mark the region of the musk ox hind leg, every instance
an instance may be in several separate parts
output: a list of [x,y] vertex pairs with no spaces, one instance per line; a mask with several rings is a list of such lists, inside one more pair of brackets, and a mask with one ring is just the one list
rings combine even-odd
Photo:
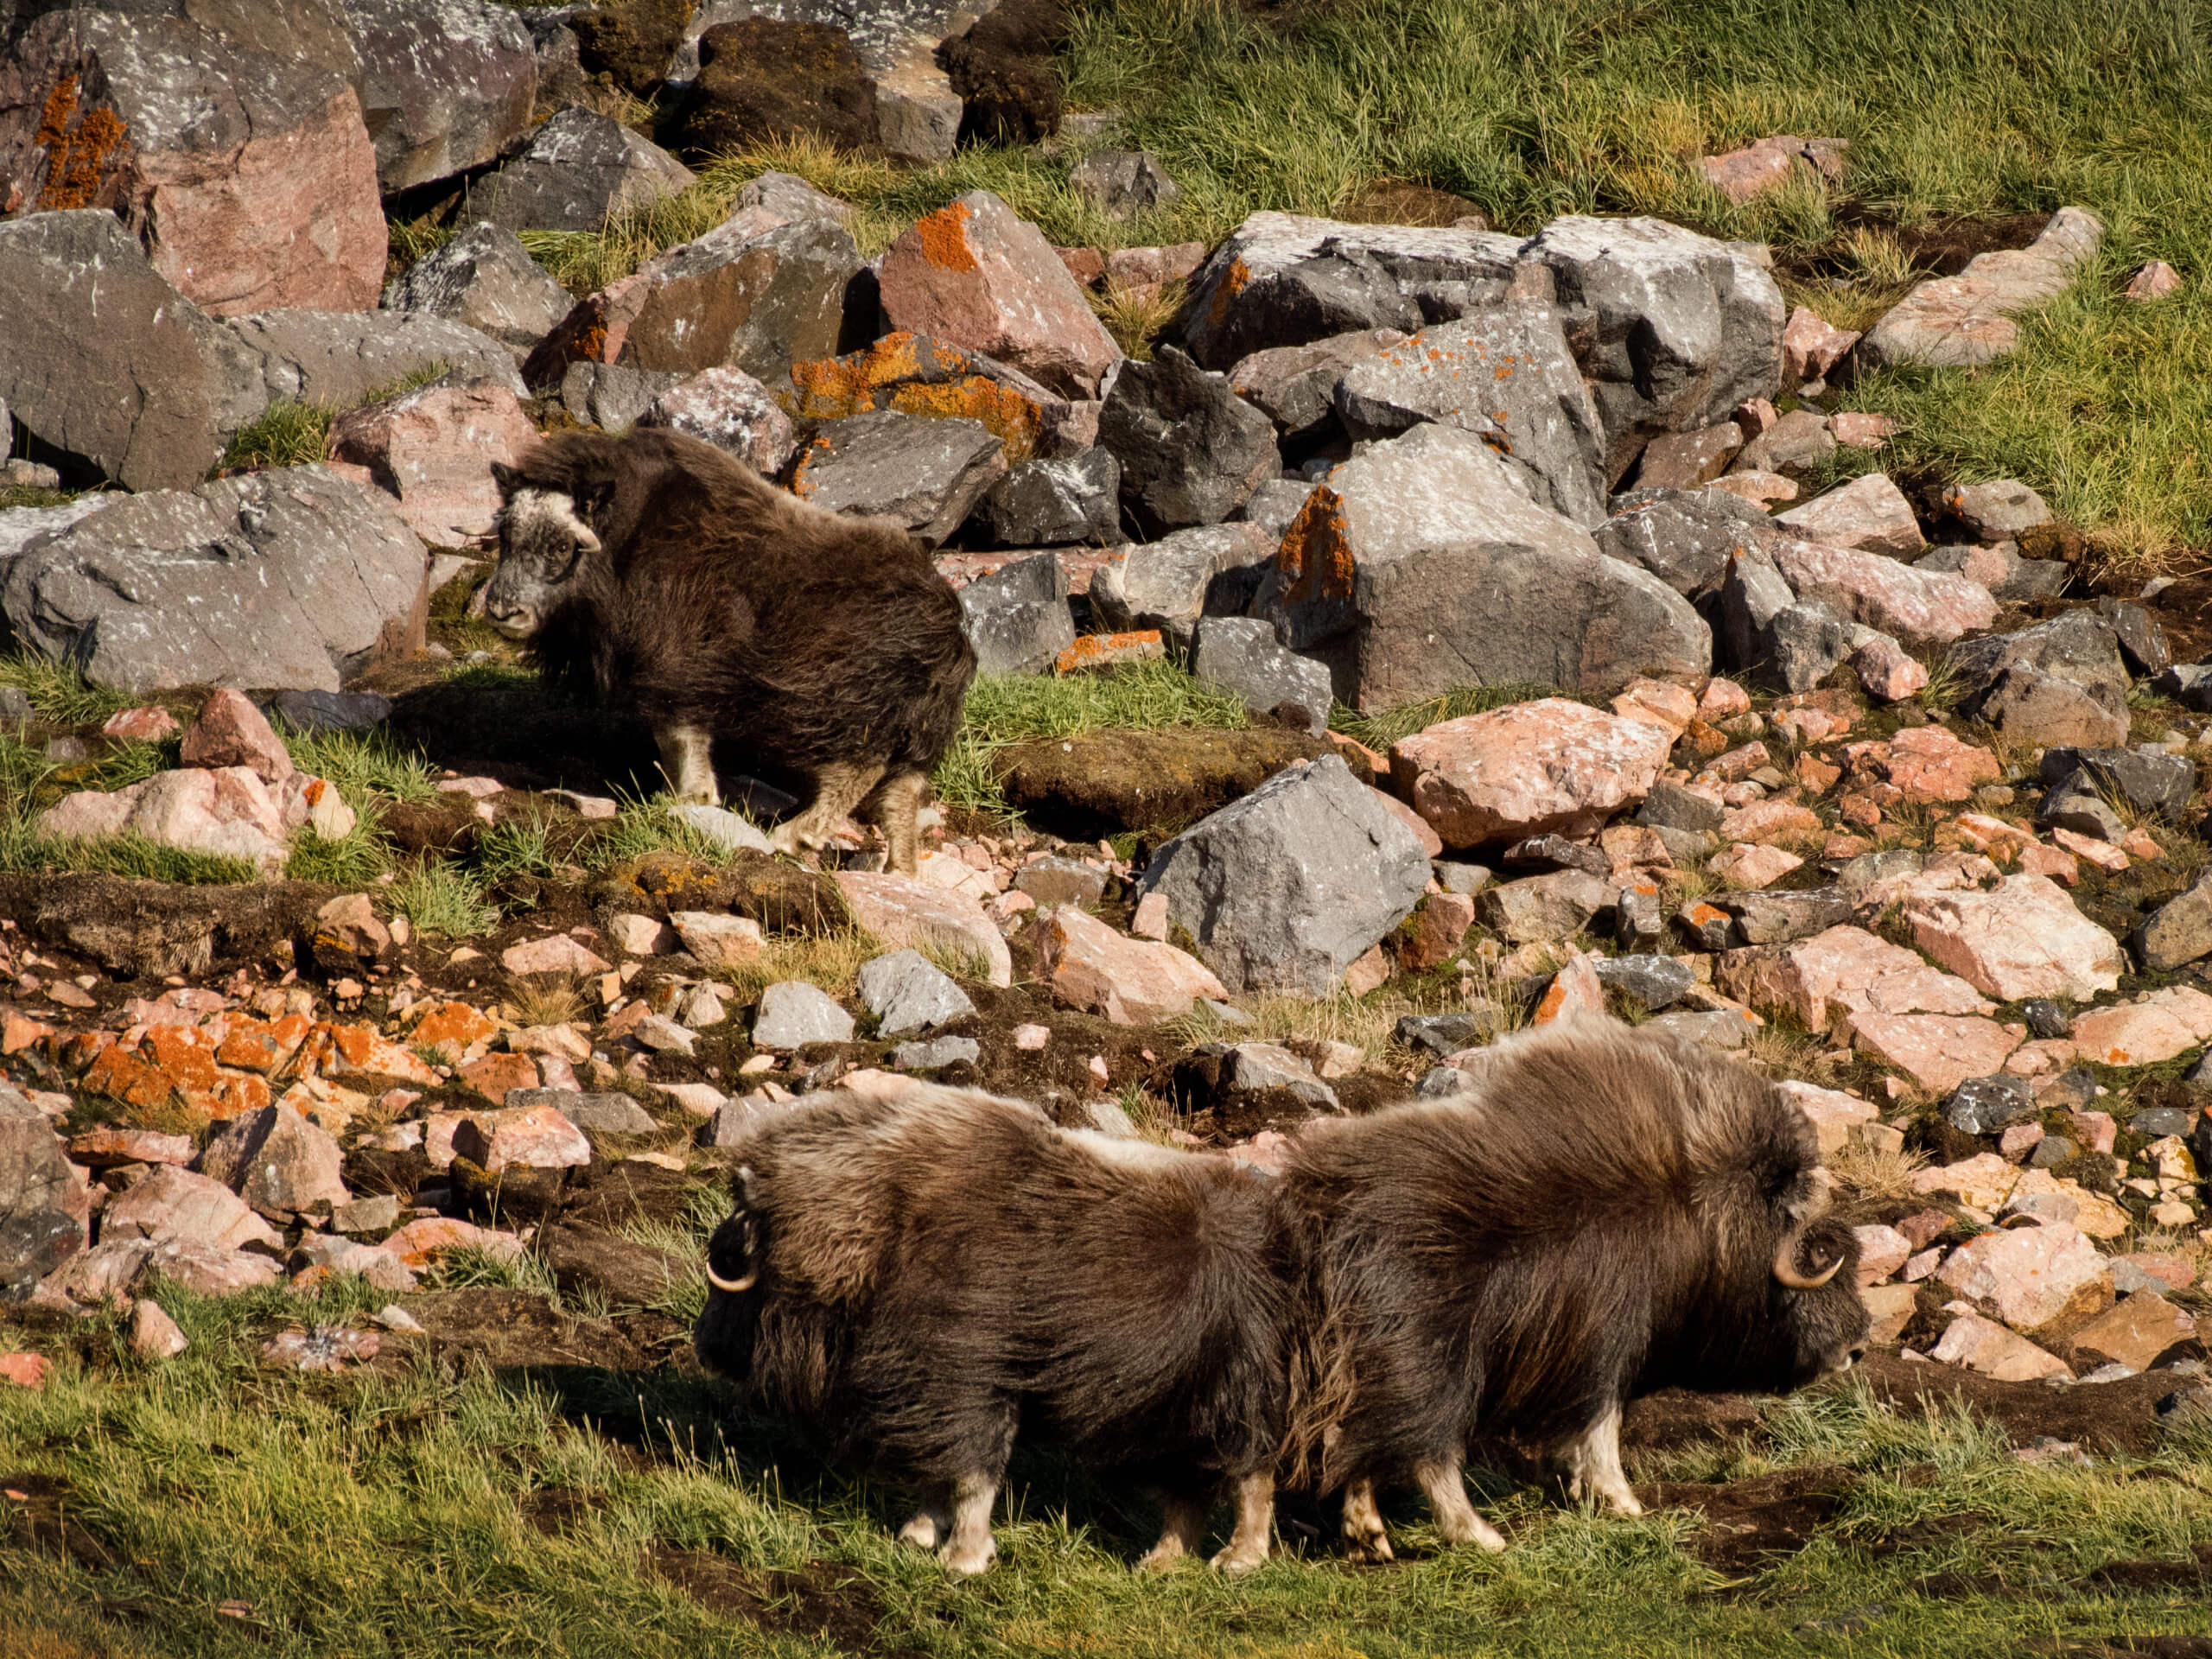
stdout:
[[995,1558],[996,1548],[989,1522],[999,1484],[998,1475],[977,1471],[958,1476],[951,1484],[951,1517],[950,1532],[938,1554],[950,1572],[966,1577],[985,1572]]
[[1272,1471],[1262,1471],[1238,1476],[1230,1482],[1236,1507],[1236,1521],[1229,1543],[1211,1558],[1211,1566],[1225,1573],[1238,1574],[1255,1570],[1266,1562],[1273,1539],[1274,1482]]
[[1456,1454],[1416,1465],[1415,1479],[1430,1503],[1435,1522],[1446,1541],[1454,1545],[1472,1544],[1490,1552],[1502,1552],[1506,1547],[1504,1537],[1477,1513],[1465,1489],[1462,1457]]
[[662,768],[675,795],[683,802],[720,805],[720,796],[711,757],[711,734],[702,728],[678,721],[657,725],[654,734],[662,756]]
[[1618,1440],[1623,1410],[1618,1401],[1611,1401],[1586,1428],[1555,1449],[1567,1477],[1569,1496],[1578,1501],[1591,1499],[1603,1500],[1615,1513],[1624,1516],[1641,1516],[1643,1508],[1634,1495],[1622,1468]]
[[1158,1541],[1135,1564],[1140,1570],[1164,1571],[1185,1556],[1196,1554],[1202,1545],[1205,1525],[1211,1506],[1211,1495],[1201,1497],[1185,1492],[1155,1493],[1163,1509],[1162,1529]]
[[1395,1559],[1377,1504],[1374,1480],[1363,1476],[1349,1481],[1344,1491],[1341,1530],[1347,1558],[1356,1562],[1382,1563]]
[[918,874],[918,813],[927,783],[926,774],[917,772],[893,772],[877,785],[860,808],[861,813],[877,824],[886,839],[887,868],[893,872],[911,875]]
[[823,846],[838,824],[868,797],[883,773],[881,765],[832,763],[823,766],[815,776],[815,798],[801,813],[780,824],[770,837],[772,850],[790,855]]

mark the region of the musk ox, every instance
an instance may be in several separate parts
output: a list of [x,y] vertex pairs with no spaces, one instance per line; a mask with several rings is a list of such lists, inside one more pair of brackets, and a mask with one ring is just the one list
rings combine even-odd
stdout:
[[1293,1475],[1344,1493],[1344,1535],[1354,1558],[1388,1559],[1391,1551],[1374,1498],[1378,1484],[1409,1477],[1422,1489],[1446,1538],[1502,1549],[1503,1538],[1472,1510],[1460,1475],[1466,1446],[1479,1438],[1550,1453],[1577,1497],[1595,1496],[1624,1515],[1640,1512],[1620,1465],[1618,1435],[1625,1402],[1666,1386],[1717,1391],[1785,1391],[1857,1359],[1870,1325],[1855,1283],[1854,1236],[1833,1217],[1814,1131],[1789,1096],[1757,1074],[1674,1036],[1586,1019],[1503,1042],[1476,1070],[1471,1093],[1309,1125],[1289,1152],[1283,1192],[1302,1268],[1290,1455]]
[[493,467],[502,494],[499,563],[486,593],[485,617],[505,636],[525,642],[547,673],[605,704],[633,707],[652,723],[674,792],[685,800],[720,802],[710,750],[717,737],[811,778],[813,802],[775,832],[779,850],[818,846],[849,812],[873,819],[885,833],[892,868],[911,874],[916,866],[916,817],[930,770],[953,739],[976,664],[956,596],[914,538],[891,523],[835,515],[777,489],[734,456],[680,434],[647,429],[620,437],[571,433],[539,442],[514,467]]
[[709,1297],[694,1337],[703,1363],[744,1383],[756,1402],[809,1421],[836,1448],[918,1487],[920,1505],[899,1537],[938,1553],[955,1573],[980,1573],[995,1556],[989,1517],[1017,1431],[1066,1447],[1088,1464],[1116,1468],[1162,1496],[1165,1526],[1142,1565],[1162,1566],[1198,1548],[1215,1496],[1225,1484],[1236,1510],[1233,1535],[1212,1563],[1232,1573],[1257,1567],[1270,1548],[1274,1479],[1287,1412],[1289,1283],[1270,1185],[1227,1159],[1057,1128],[1036,1107],[980,1093],[915,1084],[881,1093],[813,1096],[767,1122],[736,1147],[735,1207],[709,1244]]

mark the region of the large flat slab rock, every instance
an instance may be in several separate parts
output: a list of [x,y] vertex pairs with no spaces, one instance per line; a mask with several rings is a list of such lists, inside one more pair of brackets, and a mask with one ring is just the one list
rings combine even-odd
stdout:
[[314,465],[225,478],[189,491],[159,491],[123,499],[35,545],[11,563],[0,587],[0,608],[24,646],[75,664],[93,683],[138,694],[196,684],[337,691],[345,679],[421,646],[426,616],[427,551],[392,505],[327,468]]
[[1853,352],[1852,362],[1872,367],[1910,365],[1933,367],[1970,366],[2008,355],[2018,346],[2018,313],[2064,293],[2094,255],[2103,238],[2102,221],[2084,208],[2062,207],[2029,248],[1989,251],[1975,257],[1959,276],[1925,280],[1867,331]]

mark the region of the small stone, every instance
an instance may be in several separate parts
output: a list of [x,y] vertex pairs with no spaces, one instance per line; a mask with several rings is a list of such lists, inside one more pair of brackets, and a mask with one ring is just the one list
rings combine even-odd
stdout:
[[760,923],[749,918],[718,912],[671,911],[669,920],[687,950],[709,970],[741,965],[758,957],[766,946]]
[[1034,929],[1041,969],[1056,995],[1073,1007],[1099,1013],[1115,1024],[1154,1023],[1188,1013],[1197,1000],[1225,998],[1227,992],[1205,965],[1170,944],[1128,938],[1077,908],[1064,906],[1040,912]]
[[2153,1289],[2138,1289],[2108,1311],[2074,1332],[2071,1339],[2078,1354],[2127,1366],[2139,1372],[2148,1370],[2168,1348],[2195,1338],[2197,1328],[2195,1319]]
[[807,982],[788,981],[769,986],[762,994],[751,1038],[756,1047],[794,1051],[810,1044],[849,1042],[855,1030],[853,1018],[823,991]]
[[0,1380],[30,1391],[41,1391],[51,1370],[52,1362],[45,1356],[27,1352],[0,1353]]
[[936,1071],[958,1063],[975,1065],[980,1060],[980,1046],[974,1038],[946,1036],[926,1042],[911,1041],[898,1045],[892,1050],[891,1065],[902,1071]]
[[863,1006],[879,1020],[878,1035],[887,1038],[938,1027],[976,1014],[975,1005],[955,981],[911,948],[873,959],[859,970],[859,992]]
[[2070,1375],[2070,1368],[2051,1354],[1996,1323],[1973,1313],[1962,1313],[1951,1322],[1930,1355],[1940,1363],[1961,1366],[2005,1382],[2024,1382]]
[[243,766],[268,784],[279,783],[291,775],[295,768],[289,753],[257,707],[242,693],[227,688],[209,694],[181,744],[181,757],[184,765],[209,770]]
[[519,976],[543,974],[564,974],[579,979],[611,971],[611,965],[569,934],[557,934],[506,948],[500,955],[501,964],[508,973]]
[[2179,272],[2164,261],[2153,260],[2141,266],[2132,276],[2125,290],[2125,297],[2138,302],[2148,302],[2169,297],[2180,291],[2183,284]]
[[1640,1002],[1649,1012],[1660,1013],[1688,994],[1696,980],[1689,963],[1679,957],[1654,955],[1630,955],[1595,959],[1594,965],[1598,978],[1605,986],[1623,990]]
[[140,1358],[152,1360],[170,1358],[183,1352],[189,1344],[172,1318],[156,1302],[141,1298],[133,1306],[129,1326],[129,1339],[133,1352]]
[[1049,1027],[1034,1024],[1022,1024],[1014,1027],[1011,1034],[1015,1047],[1019,1050],[1029,1052],[1041,1051],[1048,1046],[1052,1034]]

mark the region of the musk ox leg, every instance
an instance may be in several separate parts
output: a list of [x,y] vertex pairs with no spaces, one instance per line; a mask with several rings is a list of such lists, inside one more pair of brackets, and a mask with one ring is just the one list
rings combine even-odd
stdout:
[[1603,1499],[1617,1515],[1637,1516],[1643,1511],[1629,1484],[1621,1465],[1618,1441],[1622,1412],[1618,1402],[1608,1403],[1602,1414],[1579,1434],[1559,1448],[1568,1478],[1568,1495],[1576,1500]]
[[662,756],[663,770],[677,798],[683,802],[720,805],[719,791],[711,759],[711,734],[702,728],[681,722],[669,722],[656,727],[655,737]]
[[952,1509],[950,1535],[938,1552],[941,1559],[950,1572],[965,1577],[985,1571],[995,1558],[996,1549],[989,1522],[999,1482],[994,1476],[975,1472],[957,1478],[951,1487]]
[[1267,1561],[1271,1543],[1274,1516],[1274,1478],[1271,1472],[1261,1471],[1240,1476],[1232,1482],[1236,1505],[1236,1520],[1230,1543],[1211,1559],[1212,1567],[1225,1573],[1238,1574],[1255,1570]]
[[1363,1477],[1351,1481],[1344,1491],[1342,1532],[1347,1558],[1354,1561],[1375,1563],[1391,1561],[1394,1556],[1377,1505],[1373,1480]]
[[1201,1547],[1204,1528],[1209,1510],[1208,1500],[1177,1493],[1160,1494],[1164,1513],[1162,1530],[1157,1543],[1135,1564],[1141,1570],[1166,1570],[1187,1554],[1195,1554]]
[[924,1489],[917,1511],[897,1533],[898,1541],[931,1552],[950,1538],[952,1527],[952,1496],[950,1485],[939,1482]]
[[1471,1504],[1464,1484],[1461,1459],[1456,1456],[1416,1465],[1415,1479],[1430,1502],[1436,1524],[1446,1541],[1454,1545],[1473,1544],[1491,1552],[1503,1551],[1506,1548],[1503,1537],[1478,1514]]
[[804,811],[779,826],[770,839],[773,851],[788,855],[823,847],[841,822],[868,797],[882,774],[880,765],[854,766],[834,762],[823,767],[815,777],[815,799]]
[[860,810],[881,829],[887,849],[887,868],[897,873],[914,875],[918,872],[918,813],[928,780],[924,773],[909,772],[892,774],[879,784]]

